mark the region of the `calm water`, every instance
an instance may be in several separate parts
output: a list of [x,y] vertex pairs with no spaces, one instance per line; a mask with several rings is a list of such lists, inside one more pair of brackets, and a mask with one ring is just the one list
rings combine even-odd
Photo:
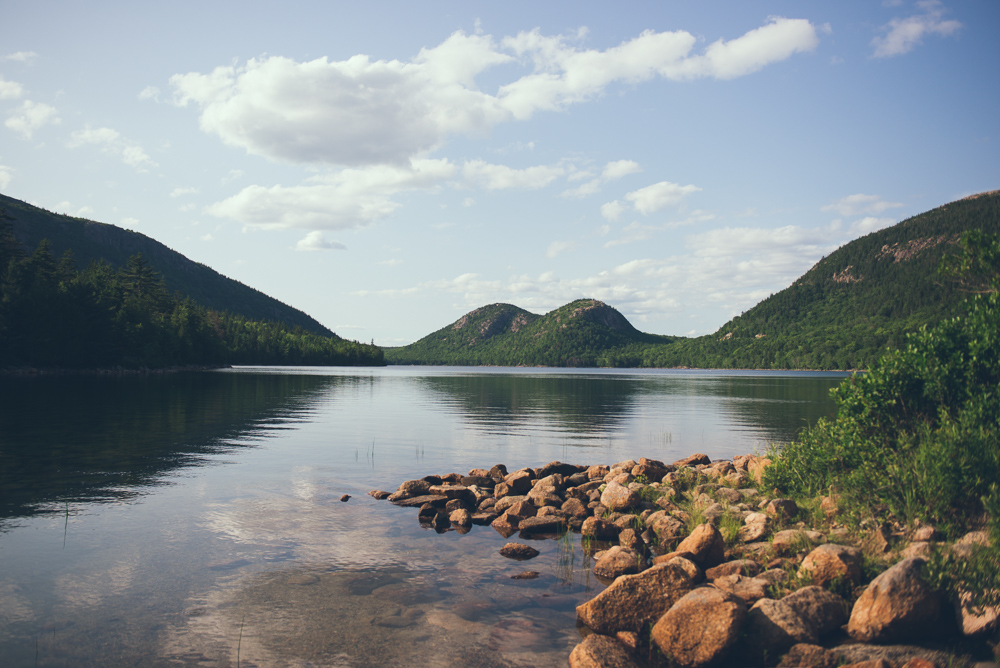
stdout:
[[[404,479],[504,464],[511,470],[558,460],[582,464],[609,463],[645,456],[670,462],[697,451],[724,459],[791,439],[800,428],[834,411],[828,393],[844,374],[742,372],[538,370],[391,367],[376,369],[246,369],[149,377],[0,379],[0,664],[12,666],[455,666],[561,666],[579,637],[573,608],[604,587],[593,578],[577,537],[532,542],[543,554],[530,562],[511,562],[497,553],[506,541],[488,526],[439,534],[419,527],[415,512],[366,496],[372,488],[393,489]],[[536,580],[513,580],[511,576],[528,569],[540,572]]]

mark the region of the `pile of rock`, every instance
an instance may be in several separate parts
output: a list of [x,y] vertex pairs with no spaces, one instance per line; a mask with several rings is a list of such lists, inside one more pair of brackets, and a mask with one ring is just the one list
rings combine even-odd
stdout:
[[[611,465],[582,466],[553,462],[541,468],[508,472],[504,465],[403,482],[395,492],[372,491],[370,495],[417,509],[420,522],[439,531],[468,531],[473,524],[488,525],[505,537],[533,538],[559,535],[568,530],[580,532],[595,561],[594,571],[609,587],[577,609],[578,620],[590,634],[571,652],[570,666],[636,666],[657,655],[675,666],[742,665],[819,666],[855,665],[920,667],[962,665],[963,659],[919,646],[949,638],[982,637],[997,633],[997,610],[977,611],[960,598],[953,603],[931,589],[920,574],[936,535],[932,527],[920,527],[902,552],[889,546],[897,537],[883,527],[875,529],[869,551],[889,551],[904,558],[867,583],[864,554],[845,529],[836,524],[836,499],[825,498],[819,506],[827,532],[815,531],[799,520],[800,510],[792,500],[764,496],[754,485],[769,460],[751,455],[714,463],[700,453],[671,464],[645,458]],[[509,542],[500,552],[512,559],[531,559],[538,552],[528,546]],[[973,534],[954,548],[986,537]]]

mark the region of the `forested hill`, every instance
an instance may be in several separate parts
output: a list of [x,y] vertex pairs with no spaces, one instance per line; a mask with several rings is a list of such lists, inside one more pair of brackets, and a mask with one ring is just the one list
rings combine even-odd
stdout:
[[596,300],[583,298],[540,316],[509,304],[492,304],[472,311],[450,325],[431,334],[408,346],[385,349],[386,361],[391,364],[417,364],[565,366],[571,367],[616,366],[614,359],[607,356],[615,350],[630,345],[662,344],[674,339],[638,332],[618,310]]
[[955,201],[850,242],[823,259],[788,288],[766,299],[710,336],[685,340],[670,348],[645,352],[641,364],[651,366],[697,366],[701,367],[847,369],[866,368],[888,348],[899,348],[905,341],[906,334],[962,312],[962,303],[968,295],[938,271],[944,255],[957,253],[956,246],[963,233],[974,230],[1000,235],[1000,191],[992,191]]
[[56,257],[71,249],[78,268],[83,269],[93,260],[105,260],[116,268],[124,267],[131,256],[141,254],[153,270],[161,275],[169,292],[179,292],[207,309],[241,315],[251,320],[278,322],[324,336],[335,336],[333,332],[308,315],[257,290],[220,274],[207,266],[192,261],[161,243],[140,233],[101,223],[51,212],[0,194],[0,217],[5,216],[26,253],[32,252],[44,238],[50,240],[52,252]]

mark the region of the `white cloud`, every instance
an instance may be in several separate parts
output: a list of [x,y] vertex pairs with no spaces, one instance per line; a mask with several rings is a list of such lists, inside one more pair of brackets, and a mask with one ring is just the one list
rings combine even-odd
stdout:
[[462,206],[467,208],[473,206],[475,203],[475,199],[471,197],[466,197],[462,202]]
[[502,165],[487,163],[481,160],[466,161],[463,167],[463,177],[468,181],[489,190],[515,189],[530,190],[543,188],[566,172],[563,167],[541,165],[520,169],[516,169]]
[[865,214],[878,214],[888,209],[902,207],[903,203],[885,201],[878,196],[859,193],[841,198],[837,202],[821,207],[822,211],[836,212],[843,216],[851,216]]
[[130,229],[135,229],[140,221],[133,217],[127,217],[120,220],[120,222],[123,227]]
[[239,179],[244,176],[244,171],[237,169],[233,169],[224,177],[221,180],[222,185],[225,185],[231,182]]
[[0,165],[0,189],[5,189],[9,184],[13,177],[13,170],[11,167],[4,165]]
[[633,222],[623,228],[621,237],[606,242],[603,246],[607,248],[643,241],[648,239],[658,232],[710,221],[716,219],[714,214],[699,209],[694,211],[684,219],[672,221],[659,225],[645,225],[637,222]]
[[[813,50],[818,42],[815,27],[805,19],[774,18],[766,25],[728,42],[719,39],[699,55],[691,55],[697,39],[685,31],[658,33],[651,31],[604,51],[578,49],[566,36],[543,36],[537,29],[495,42],[491,36],[456,32],[436,47],[423,49],[410,61],[374,60],[361,54],[340,62],[322,58],[302,63],[276,56],[250,60],[240,66],[221,66],[208,73],[177,74],[169,78],[175,104],[198,106],[202,130],[250,153],[283,162],[353,166],[402,163],[440,147],[451,134],[481,134],[498,123],[528,118],[538,111],[562,109],[598,95],[614,82],[635,83],[661,77],[677,81],[708,77],[726,79],[745,75],[800,52]],[[532,72],[498,88],[496,96],[478,89],[476,77],[492,67],[508,64],[532,67]]]
[[562,241],[553,241],[548,247],[546,251],[546,257],[553,258],[564,252],[569,251],[575,248],[576,244],[572,242]]
[[15,113],[5,121],[5,126],[20,135],[24,139],[31,139],[35,131],[49,124],[57,124],[61,122],[56,109],[49,105],[42,103],[37,103],[26,99]]
[[618,200],[614,200],[601,206],[601,213],[604,218],[610,221],[615,222],[620,219],[625,210],[625,206]]
[[852,237],[859,237],[895,224],[899,220],[892,218],[881,218],[869,216],[852,223],[848,231]]
[[349,169],[311,178],[308,185],[288,187],[278,185],[270,188],[252,184],[235,195],[208,207],[207,211],[214,216],[233,219],[253,227],[270,228],[292,228],[341,230],[362,227],[391,214],[400,205],[390,198],[397,193],[419,189],[431,189],[454,175],[457,168],[446,159],[430,160],[416,160],[408,167],[376,166],[359,169]]
[[189,195],[196,194],[199,192],[199,189],[195,187],[177,187],[172,190],[169,196],[173,198]]
[[663,181],[626,194],[625,199],[632,203],[635,210],[645,215],[658,211],[664,207],[678,203],[690,193],[701,191],[698,187],[691,185],[682,186],[667,181]]
[[158,87],[150,85],[145,87],[142,91],[140,91],[137,97],[141,100],[150,100],[159,101],[159,96],[161,92]]
[[882,28],[885,34],[874,38],[871,43],[874,48],[873,56],[877,58],[890,57],[907,53],[920,44],[924,35],[933,34],[941,36],[948,36],[957,32],[963,25],[957,20],[943,20],[944,10],[940,2],[932,0],[917,3],[925,12],[905,18],[895,18]]
[[24,63],[28,63],[38,56],[37,52],[29,51],[20,51],[4,56],[1,60],[8,61],[12,61]]
[[140,171],[144,171],[146,166],[156,167],[156,163],[148,156],[140,146],[122,137],[117,131],[105,127],[93,129],[88,126],[83,130],[75,131],[71,135],[66,147],[73,148],[78,148],[89,145],[98,146],[106,154],[118,157],[124,163]]
[[297,251],[314,251],[337,250],[345,250],[346,246],[339,242],[326,240],[321,231],[314,231],[309,233],[302,239],[297,242],[295,249]]
[[0,77],[0,99],[15,99],[20,98],[23,94],[23,88],[20,83],[6,80]]
[[[601,175],[575,188],[564,191],[562,196],[583,198],[599,191],[602,185],[608,182],[622,178],[630,174],[642,171],[638,163],[630,160],[620,160],[607,163],[602,171]],[[571,181],[578,180],[591,174],[587,172],[575,172],[567,179]]]

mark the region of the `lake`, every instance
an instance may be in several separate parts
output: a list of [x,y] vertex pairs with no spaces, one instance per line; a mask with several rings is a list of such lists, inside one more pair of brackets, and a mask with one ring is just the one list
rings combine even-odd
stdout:
[[[368,497],[370,489],[394,490],[403,480],[505,464],[511,471],[556,460],[577,464],[608,464],[644,456],[669,462],[699,451],[717,459],[758,451],[793,438],[800,428],[834,412],[829,392],[846,373],[389,367],[385,368],[249,368],[163,375],[0,378],[0,663],[9,666],[562,666],[579,638],[574,607],[602,590],[577,536],[531,542],[542,554],[529,562],[508,561],[497,552],[507,541],[488,526],[441,533],[419,527],[415,511]],[[511,579],[526,569],[540,573],[536,579]]]

